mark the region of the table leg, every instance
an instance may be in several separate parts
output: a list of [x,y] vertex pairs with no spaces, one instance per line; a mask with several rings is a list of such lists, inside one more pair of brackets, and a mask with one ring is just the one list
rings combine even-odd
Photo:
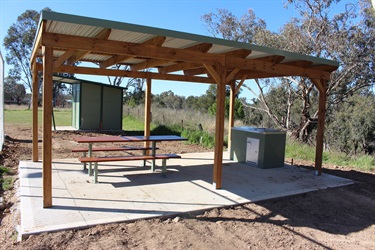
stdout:
[[[156,152],[156,141],[152,141],[152,150],[151,155],[154,156],[155,156]],[[152,164],[151,169],[153,173],[155,170],[155,159],[152,160]]]
[[[87,168],[86,161],[83,165],[83,170],[86,170]],[[87,154],[87,152],[83,152],[83,157],[86,158]]]
[[[89,143],[88,147],[89,145],[89,152],[88,150],[89,157],[92,157],[92,143]],[[89,168],[88,173],[90,177],[92,174],[92,164],[90,161],[89,166]]]
[[166,163],[167,159],[162,159],[162,175],[165,179],[166,178],[166,174],[167,172],[166,167]]
[[98,183],[98,162],[93,163],[95,164],[94,167],[94,183]]
[[[148,161],[144,160],[143,163],[143,167],[146,167],[146,162]],[[144,150],[143,151],[143,155],[146,155],[146,152],[148,151]]]

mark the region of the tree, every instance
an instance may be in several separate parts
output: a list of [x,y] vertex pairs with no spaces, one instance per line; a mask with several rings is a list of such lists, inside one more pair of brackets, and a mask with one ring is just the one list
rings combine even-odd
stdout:
[[330,147],[336,148],[347,153],[352,153],[356,154],[360,152],[371,154],[375,151],[375,95],[371,90],[366,93],[359,93],[350,97],[337,109],[332,112],[328,118],[333,120],[328,123],[326,136],[327,146]]
[[163,108],[168,108],[176,110],[182,109],[184,105],[185,99],[185,97],[177,95],[175,95],[171,90],[163,92],[161,94],[154,96],[153,101],[159,106]]
[[[294,19],[294,21],[284,28],[282,35],[291,40],[291,35],[299,34],[296,40],[301,41],[302,46],[297,47],[295,43],[291,47],[298,48],[299,52],[305,53],[319,57],[330,58],[340,62],[340,67],[332,74],[327,93],[328,97],[328,105],[331,109],[335,109],[354,93],[373,84],[374,76],[374,70],[373,66],[375,47],[374,12],[370,5],[369,1],[359,1],[360,5],[358,10],[354,4],[347,4],[345,11],[332,16],[330,13],[332,6],[340,1],[325,0],[319,1],[306,0],[302,1],[289,0],[288,2],[293,3],[301,15],[301,19]],[[298,133],[298,138],[304,141],[307,141],[315,124],[317,117],[317,106],[311,103],[312,95],[317,94],[312,89],[312,83],[308,80],[304,79],[288,78],[298,86],[302,95],[303,105],[302,115]]]
[[[243,106],[242,102],[239,99],[235,99],[234,108],[234,118],[236,119],[243,120],[245,115]],[[225,112],[224,114],[227,119],[229,117],[229,113],[230,101],[229,97],[226,97],[225,100]],[[217,109],[216,102],[209,107],[208,112],[213,115],[215,115]]]
[[[340,68],[332,74],[327,93],[329,109],[334,109],[357,91],[372,85],[374,80],[375,32],[374,10],[372,9],[368,0],[360,0],[360,9],[353,4],[347,4],[344,12],[331,15],[332,7],[341,1],[325,0],[304,0],[300,1],[288,0],[288,4],[293,4],[299,13],[299,17],[294,18],[282,27],[280,33],[274,33],[267,30],[265,22],[261,19],[256,18],[255,14],[250,10],[240,20],[226,11],[219,10],[218,14],[208,14],[203,17],[208,29],[216,35],[221,34],[223,38],[253,43],[310,55],[318,57],[329,58],[340,62]],[[311,135],[316,125],[317,113],[316,99],[317,93],[312,82],[308,79],[300,77],[289,77],[287,78],[273,80],[274,84],[286,89],[289,97],[300,100],[300,116],[299,121],[288,120],[294,115],[288,115],[287,124],[278,119],[276,114],[283,110],[274,110],[282,107],[278,106],[271,109],[269,103],[265,97],[270,81],[256,81],[258,89],[260,93],[257,97],[257,105],[251,105],[252,109],[261,107],[271,119],[275,125],[291,131],[301,141],[308,142]],[[289,111],[293,108],[293,102],[290,102]],[[299,126],[290,126],[291,122]]]
[[[4,47],[6,48],[7,52],[5,57],[7,64],[14,66],[10,69],[9,76],[17,78],[26,86],[32,91],[32,74],[29,62],[33,46],[34,39],[35,37],[40,16],[40,12],[33,10],[27,10],[17,18],[17,22],[12,25],[7,31],[7,35],[4,39]],[[49,7],[44,9],[45,10],[50,11]]]
[[17,82],[17,78],[7,77],[4,80],[4,91],[5,101],[14,102],[20,105],[22,101],[25,97],[26,95],[26,91],[24,85]]

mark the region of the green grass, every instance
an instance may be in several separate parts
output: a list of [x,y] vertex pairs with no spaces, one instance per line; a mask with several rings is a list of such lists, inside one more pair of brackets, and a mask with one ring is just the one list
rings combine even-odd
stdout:
[[[18,109],[16,110],[4,110],[4,115],[5,123],[9,124],[20,125],[32,126],[32,110],[24,109]],[[70,126],[71,124],[71,110],[69,109],[54,109],[54,114],[56,126]],[[38,110],[38,123],[41,127],[42,123],[42,110]]]
[[54,114],[56,126],[71,126],[72,124],[72,113],[71,109],[55,109],[54,112]]
[[[375,170],[375,157],[370,155],[351,155],[351,156],[341,152],[326,152],[326,150],[323,154],[323,163],[326,163],[344,167],[347,166],[353,167],[360,170],[367,171],[371,171]],[[315,161],[315,147],[304,144],[288,139],[287,142],[285,155],[287,158],[291,158],[309,161]]]
[[[32,126],[32,110],[24,109],[10,109],[4,110],[5,123],[8,124]],[[71,126],[72,122],[72,109],[64,109],[54,108],[54,115],[56,126]],[[143,120],[133,116],[123,116],[123,129],[129,131],[140,131],[144,130],[144,122]],[[40,127],[42,124],[42,111],[40,108],[38,111],[38,123]],[[152,123],[151,129],[157,127]]]
[[3,166],[0,166],[0,180],[1,190],[3,190],[5,191],[10,189],[13,188],[14,180],[12,177],[8,176],[4,178],[3,175],[4,174],[9,174],[11,170]]
[[288,158],[301,159],[299,160],[314,161],[315,159],[315,148],[292,140],[287,140],[285,152],[285,156]]
[[130,115],[131,116],[123,116],[123,130],[130,131],[137,131],[144,130],[144,123],[142,120]]

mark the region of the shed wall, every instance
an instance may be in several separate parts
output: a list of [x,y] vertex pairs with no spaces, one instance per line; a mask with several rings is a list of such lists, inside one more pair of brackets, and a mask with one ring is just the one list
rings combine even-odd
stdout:
[[116,88],[98,84],[91,84],[82,82],[80,83],[73,84],[72,91],[73,98],[72,107],[72,126],[78,129],[87,130],[122,130],[122,106],[123,90],[120,88]]
[[81,103],[80,108],[81,116],[80,114],[81,120],[80,129],[87,130],[97,130],[101,129],[100,123],[101,119],[101,86],[96,85],[81,84]]
[[121,89],[117,89],[113,88],[103,87],[103,97],[102,120],[102,125],[103,129],[110,130],[117,130],[122,129],[122,100],[123,92]]

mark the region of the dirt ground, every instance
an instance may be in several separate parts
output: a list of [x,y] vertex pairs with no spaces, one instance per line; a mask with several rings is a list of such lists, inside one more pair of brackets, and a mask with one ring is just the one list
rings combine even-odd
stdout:
[[[135,221],[130,223],[118,223],[106,225],[100,225],[84,229],[63,231],[32,236],[21,242],[17,242],[17,233],[16,228],[20,221],[20,217],[18,208],[19,204],[17,193],[17,181],[14,189],[4,194],[5,208],[0,214],[0,249],[214,249],[360,249],[375,249],[375,172],[362,172],[349,167],[325,166],[324,172],[335,175],[356,180],[354,185],[317,191],[304,194],[230,207],[210,210],[199,214],[183,214],[178,217]],[[19,160],[31,159],[31,129],[24,127],[6,126],[7,138],[1,159],[2,164],[12,168],[14,176],[17,176]],[[77,157],[69,151],[74,145],[71,138],[81,133],[75,132],[53,132],[53,158]],[[163,152],[169,153],[200,152],[207,149],[179,142],[169,143],[160,146]],[[294,160],[294,164],[311,168],[312,162],[301,162]],[[286,159],[289,164],[291,159]]]

